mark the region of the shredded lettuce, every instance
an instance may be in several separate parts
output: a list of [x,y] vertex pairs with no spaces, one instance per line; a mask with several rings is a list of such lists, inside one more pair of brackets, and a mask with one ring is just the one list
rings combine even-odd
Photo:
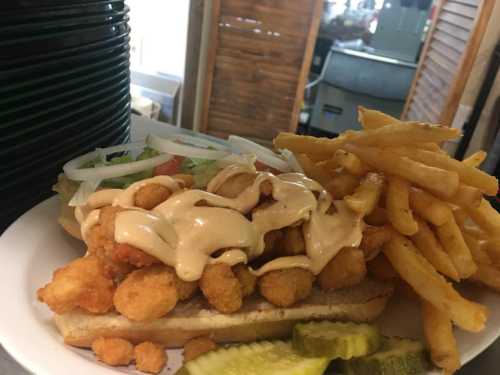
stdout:
[[195,158],[187,158],[182,161],[181,167],[181,172],[183,173],[192,175],[194,180],[194,188],[201,188],[206,187],[209,181],[217,174],[220,169],[218,165],[216,160],[201,159]]

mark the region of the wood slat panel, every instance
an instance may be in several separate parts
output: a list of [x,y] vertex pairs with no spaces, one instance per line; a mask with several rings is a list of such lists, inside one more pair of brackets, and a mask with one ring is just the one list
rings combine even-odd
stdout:
[[425,117],[426,121],[433,123],[436,123],[439,116],[429,105],[427,102],[426,102],[416,93],[414,98],[413,99],[413,104],[421,114]]
[[447,57],[442,54],[431,45],[431,47],[428,53],[428,57],[442,68],[448,72],[452,75],[455,73],[457,65],[456,62],[450,61]]
[[427,58],[424,64],[424,68],[429,70],[432,74],[432,75],[435,79],[438,78],[445,81],[445,82],[449,82],[452,80],[453,76],[449,71],[443,68],[432,60],[433,59]]
[[420,91],[421,93],[425,93],[425,98],[427,102],[432,103],[431,107],[433,108],[436,113],[440,113],[440,109],[444,102],[443,95],[437,90],[426,80],[425,80],[422,75],[422,79],[417,83],[417,91]]
[[431,86],[438,92],[442,95],[446,95],[447,91],[449,87],[449,82],[440,78],[440,77],[435,75],[428,69],[423,69],[421,73],[421,79],[427,82]]
[[453,2],[458,3],[469,5],[475,6],[479,6],[481,0],[453,0]]
[[211,112],[209,117],[210,123],[210,130],[215,131],[222,132],[226,134],[235,134],[235,123],[244,121],[247,126],[237,128],[238,135],[245,137],[252,137],[262,139],[264,134],[269,133],[269,139],[274,138],[280,131],[284,131],[288,129],[289,123],[285,122],[280,123],[276,122],[271,128],[266,124],[263,125],[261,121],[243,118],[240,116],[233,116],[228,114],[215,112]]
[[259,30],[264,33],[269,32],[282,34],[293,35],[300,37],[307,33],[309,26],[309,22],[305,19],[298,17],[294,18],[290,17],[277,17],[271,14],[262,14],[258,21],[254,19],[238,16],[240,15],[226,14],[222,14],[218,22],[223,24],[228,27],[233,27],[237,29],[248,30],[255,32],[254,30]]
[[473,20],[469,18],[460,15],[445,11],[443,11],[440,18],[445,21],[450,23],[461,28],[468,30],[472,29],[473,25]]
[[458,14],[469,18],[472,19],[474,18],[477,11],[477,7],[475,6],[470,6],[448,1],[443,7],[443,9],[452,13]]
[[441,20],[437,24],[436,28],[462,40],[462,41],[466,43],[468,41],[469,37],[470,31]]
[[297,17],[298,14],[304,14],[306,9],[312,9],[315,0],[242,0],[224,0],[222,6],[222,14],[231,14],[238,15],[242,17],[253,18],[260,18],[263,13],[272,15],[277,17],[290,16]]
[[449,45],[438,40],[434,37],[431,43],[432,48],[437,51],[444,56],[446,56],[447,60],[451,61],[452,62],[456,62],[460,60],[461,54],[461,53],[454,49],[449,46]]
[[435,103],[431,100],[429,96],[430,94],[423,89],[422,86],[417,84],[415,96],[414,101],[423,111],[427,113],[429,118],[433,118],[437,120],[439,118],[440,110]]
[[446,32],[439,30],[438,30],[433,34],[433,38],[445,44],[456,51],[461,54],[465,49],[465,45],[463,41],[451,35]]

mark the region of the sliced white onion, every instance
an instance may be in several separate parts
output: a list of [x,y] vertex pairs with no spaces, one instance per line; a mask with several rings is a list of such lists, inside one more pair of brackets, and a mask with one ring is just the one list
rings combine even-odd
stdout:
[[148,146],[158,151],[186,157],[191,158],[196,158],[212,160],[216,160],[228,155],[227,151],[216,150],[212,150],[196,146],[192,146],[176,142],[170,139],[161,138],[155,135],[150,134],[147,138],[146,142]]
[[97,180],[102,180],[112,178],[120,177],[140,172],[157,166],[170,160],[173,156],[170,154],[162,154],[149,159],[114,165],[104,166],[97,166],[93,168],[78,168],[82,165],[99,157],[104,153],[107,155],[110,154],[137,149],[138,143],[132,143],[98,150],[85,154],[66,163],[63,167],[63,171],[69,179],[78,181]]
[[242,154],[244,155],[236,154],[230,154],[218,160],[217,159],[217,164],[220,168],[224,168],[228,166],[233,164],[237,164],[249,167],[249,168],[253,169],[255,168],[256,156],[253,154]]
[[186,134],[176,134],[169,138],[173,140],[178,140],[185,143],[203,148],[212,148],[216,150],[224,151],[229,152],[231,148],[219,142],[204,138],[190,135]]
[[98,187],[102,180],[98,179],[94,180],[87,180],[82,182],[77,190],[69,202],[68,205],[72,207],[82,206],[86,204],[89,196],[96,191],[97,187]]
[[294,154],[289,150],[287,149],[280,149],[279,151],[281,155],[285,158],[293,172],[304,173],[304,171]]
[[289,172],[291,169],[288,163],[271,150],[254,142],[238,136],[232,135],[228,136],[228,141],[234,150],[247,154],[256,154],[257,160],[268,166],[273,168],[282,172]]

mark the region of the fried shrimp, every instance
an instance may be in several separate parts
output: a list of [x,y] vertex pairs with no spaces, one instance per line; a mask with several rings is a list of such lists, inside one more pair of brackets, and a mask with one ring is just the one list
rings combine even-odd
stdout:
[[95,254],[100,258],[104,260],[110,272],[115,276],[123,276],[123,271],[130,272],[124,265],[129,264],[138,267],[148,266],[158,262],[158,260],[150,255],[135,247],[127,244],[117,244],[114,239],[115,222],[116,214],[122,210],[120,207],[109,206],[101,207],[99,218],[99,223],[91,228],[88,232],[86,238],[86,242],[90,253]]
[[198,283],[195,281],[189,282],[191,281],[185,281],[179,278],[175,272],[176,271],[172,269],[172,271],[174,275],[174,282],[177,292],[179,301],[183,301],[188,300],[190,297],[194,295],[198,289]]
[[92,342],[92,349],[98,359],[107,364],[113,366],[122,366],[129,365],[134,356],[134,349],[132,343],[120,338],[109,338],[99,337]]
[[148,210],[152,209],[169,198],[171,195],[171,191],[166,187],[162,185],[154,183],[146,185],[138,190],[135,194],[134,199],[135,206]]
[[140,371],[153,374],[159,374],[165,366],[167,362],[168,358],[166,353],[163,347],[152,342],[147,341],[137,345],[134,349],[134,354],[136,362],[136,368]]
[[346,247],[342,249],[323,269],[318,276],[318,279],[321,289],[326,290],[333,290],[347,287],[355,285],[361,282],[366,276],[367,270],[363,251],[357,248]]
[[114,284],[112,280],[107,274],[103,263],[96,257],[91,255],[86,257],[77,259],[65,266],[55,271],[53,275],[53,280],[43,288],[39,289],[37,293],[39,300],[47,304],[52,311],[61,314],[69,312],[78,307],[79,307],[91,313],[106,313],[113,307],[113,294],[115,290]]
[[256,177],[256,174],[250,173],[242,173],[231,177],[220,186],[215,193],[218,195],[228,198],[235,198],[248,187],[253,183]]
[[178,298],[174,275],[168,267],[160,265],[155,265],[132,271],[118,287],[114,296],[113,301],[116,308],[121,314],[134,321],[147,321],[156,319],[165,315],[174,308],[177,302]]
[[279,270],[271,271],[262,276],[258,282],[261,295],[273,304],[282,307],[287,307],[308,297],[311,291],[314,278],[313,274],[309,271],[299,268],[291,268]]
[[240,283],[243,297],[249,296],[254,293],[256,286],[257,281],[257,277],[251,273],[246,265],[240,264],[232,268],[235,275]]
[[184,352],[183,354],[184,358],[184,362],[187,362],[196,358],[209,351],[217,349],[217,344],[212,340],[207,337],[198,337],[192,339],[188,341],[184,344]]
[[228,264],[221,263],[212,265],[208,265],[205,269],[199,282],[200,288],[210,304],[223,313],[232,313],[237,311],[241,308],[243,295],[240,283]]

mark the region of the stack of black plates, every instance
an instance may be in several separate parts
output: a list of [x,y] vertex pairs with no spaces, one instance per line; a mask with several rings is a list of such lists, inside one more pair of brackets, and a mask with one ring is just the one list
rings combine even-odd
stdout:
[[129,72],[129,44],[128,9],[122,0],[10,0],[0,3],[0,157],[2,161],[0,165],[0,229],[4,229],[6,225],[21,213],[51,194],[51,188],[66,161],[90,150],[128,141],[130,118]]

